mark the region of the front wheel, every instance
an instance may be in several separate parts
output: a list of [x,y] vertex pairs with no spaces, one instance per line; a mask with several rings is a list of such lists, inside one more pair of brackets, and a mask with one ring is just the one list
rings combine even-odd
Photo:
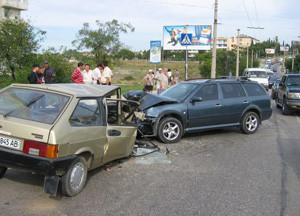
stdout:
[[160,122],[158,126],[158,137],[162,142],[167,143],[175,143],[179,141],[183,134],[183,128],[182,124],[177,118],[171,117],[166,117],[168,118],[163,118]]
[[255,133],[258,129],[259,125],[259,119],[258,115],[254,112],[247,112],[243,117],[241,121],[240,129],[246,134],[251,134]]
[[0,167],[0,179],[4,177],[5,172],[7,171],[7,167],[1,166]]
[[282,107],[282,111],[283,115],[290,115],[291,111],[287,104],[286,105],[286,100],[284,99]]
[[86,182],[87,176],[87,163],[85,159],[83,157],[79,156],[78,158],[74,160],[67,172],[63,175],[61,180],[62,184],[62,194],[71,197],[76,195],[80,193],[84,187]]

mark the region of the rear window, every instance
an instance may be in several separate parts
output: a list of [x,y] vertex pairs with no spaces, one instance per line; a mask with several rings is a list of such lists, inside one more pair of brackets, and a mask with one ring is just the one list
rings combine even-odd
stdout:
[[241,84],[237,83],[229,83],[227,84],[221,84],[221,87],[224,99],[233,98],[244,97],[246,96],[245,92],[242,87]]
[[249,97],[250,96],[256,96],[265,95],[266,93],[266,92],[263,88],[263,87],[257,84],[250,83],[246,83],[244,84],[243,84],[246,91]]
[[10,88],[0,93],[0,114],[4,116],[4,117],[9,116],[44,123],[52,125],[66,105],[70,98],[69,96],[53,93],[36,90],[17,88]]

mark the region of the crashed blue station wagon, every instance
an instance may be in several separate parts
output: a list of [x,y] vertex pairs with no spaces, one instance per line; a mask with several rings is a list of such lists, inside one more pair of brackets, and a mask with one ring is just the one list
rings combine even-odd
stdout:
[[161,94],[157,95],[149,93],[145,95],[138,95],[137,97],[140,102],[140,110],[144,112],[146,118],[141,123],[139,129],[146,136],[157,136],[163,143],[177,143],[183,135],[188,132],[222,128],[227,127],[239,127],[246,134],[252,134],[256,132],[263,120],[267,120],[271,117],[272,113],[270,97],[267,92],[261,85],[256,82],[245,80],[217,80],[192,80],[182,82],[170,88]]

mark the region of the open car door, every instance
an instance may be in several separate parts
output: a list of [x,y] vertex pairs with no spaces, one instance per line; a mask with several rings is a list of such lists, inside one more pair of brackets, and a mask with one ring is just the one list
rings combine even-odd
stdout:
[[104,149],[104,155],[103,162],[106,163],[117,159],[126,157],[130,155],[133,149],[136,140],[137,130],[138,125],[135,116],[134,112],[138,106],[138,102],[118,99],[114,99],[106,98],[104,100],[106,108],[107,134],[108,142]]

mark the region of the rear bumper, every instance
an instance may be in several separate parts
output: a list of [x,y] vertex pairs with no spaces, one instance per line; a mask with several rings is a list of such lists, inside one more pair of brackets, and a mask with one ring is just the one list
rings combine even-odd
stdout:
[[287,98],[286,103],[291,109],[300,110],[300,100],[294,100],[288,99]]
[[267,110],[262,111],[261,115],[262,113],[261,120],[263,121],[268,119],[271,118],[272,114],[272,109],[269,109]]
[[26,154],[13,152],[9,150],[6,150],[0,149],[0,165],[5,167],[18,169],[26,171],[33,172],[43,175],[48,176],[56,176],[54,175],[60,176],[64,175],[73,161],[74,161],[77,156],[78,155],[73,155],[60,158],[52,159],[39,157]]

